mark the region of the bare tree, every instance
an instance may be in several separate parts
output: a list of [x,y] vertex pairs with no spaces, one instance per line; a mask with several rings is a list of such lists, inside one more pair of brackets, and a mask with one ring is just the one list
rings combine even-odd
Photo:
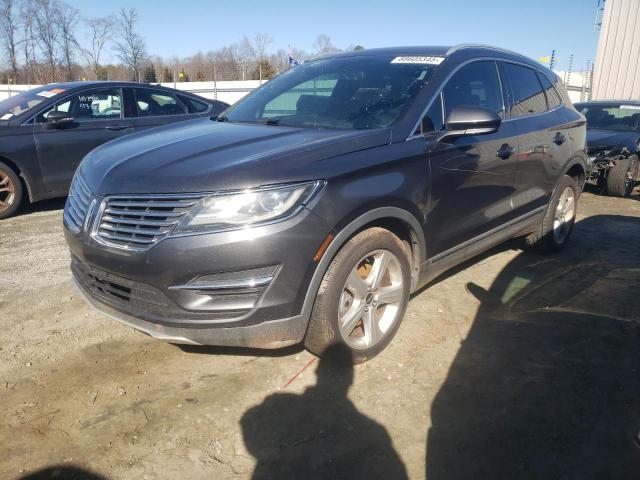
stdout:
[[65,73],[65,80],[70,81],[75,79],[75,72],[76,68],[75,59],[75,49],[77,45],[75,34],[75,30],[78,23],[79,13],[77,9],[69,5],[62,3],[59,10],[60,32],[59,45],[62,51],[62,55]]
[[145,41],[136,31],[136,25],[138,18],[137,10],[133,9],[126,10],[122,8],[119,14],[118,21],[120,33],[122,37],[121,41],[117,42],[114,48],[118,57],[126,66],[132,70],[136,81],[140,81],[141,71],[147,56]]
[[114,28],[114,19],[111,17],[98,17],[85,20],[89,38],[89,44],[86,48],[79,45],[78,46],[83,56],[89,65],[90,69],[96,80],[100,78],[100,61],[102,53],[106,45],[110,38]]
[[34,13],[36,42],[45,59],[48,70],[47,74],[50,82],[54,82],[55,73],[58,60],[58,48],[60,33],[60,6],[57,0],[35,0],[35,9]]
[[17,48],[19,44],[18,36],[18,24],[14,1],[12,0],[0,0],[0,41],[9,59],[9,64],[13,77],[15,83],[18,75]]
[[341,51],[333,45],[331,39],[328,35],[324,34],[320,34],[316,39],[313,45],[313,48],[316,55],[327,53]]
[[26,80],[28,85],[34,81],[40,83],[39,75],[35,67],[36,63],[36,43],[34,31],[34,27],[35,7],[34,0],[23,0],[20,11],[21,27],[23,34],[23,44],[24,66],[26,73]]
[[245,35],[242,40],[241,45],[241,51],[245,59],[249,59],[257,63],[266,60],[267,56],[267,49],[270,44],[273,43],[273,38],[268,33],[256,33],[252,39],[250,39]]

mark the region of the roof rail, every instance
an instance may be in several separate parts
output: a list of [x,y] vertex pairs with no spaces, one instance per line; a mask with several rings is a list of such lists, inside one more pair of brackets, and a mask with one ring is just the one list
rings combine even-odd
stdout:
[[484,48],[520,56],[524,56],[517,52],[510,50],[502,48],[489,45],[481,44],[477,44],[467,43],[465,44],[460,44],[453,46],[447,50],[445,55],[448,56],[459,50],[470,48]]

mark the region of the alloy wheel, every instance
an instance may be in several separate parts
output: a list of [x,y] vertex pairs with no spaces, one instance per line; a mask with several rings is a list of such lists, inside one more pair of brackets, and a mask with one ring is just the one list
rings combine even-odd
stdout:
[[341,294],[338,315],[339,328],[345,342],[354,349],[361,350],[370,348],[382,341],[398,320],[403,297],[403,279],[401,265],[397,257],[389,251],[380,249],[371,252],[364,256],[352,269],[346,281]]
[[9,209],[13,204],[15,200],[15,193],[16,187],[10,177],[4,172],[0,169],[0,213],[2,213]]
[[575,216],[575,194],[573,188],[567,186],[563,191],[559,199],[556,209],[554,218],[553,231],[554,239],[557,244],[562,244],[568,236],[572,222]]

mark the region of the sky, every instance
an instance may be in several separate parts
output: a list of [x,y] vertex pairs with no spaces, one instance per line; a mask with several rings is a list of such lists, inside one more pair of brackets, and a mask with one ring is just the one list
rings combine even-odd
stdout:
[[485,43],[513,50],[536,59],[551,54],[552,48],[557,50],[557,69],[567,69],[570,54],[574,54],[574,71],[585,67],[587,60],[594,60],[598,36],[593,30],[598,0],[367,0],[356,1],[342,0],[303,1],[283,0],[185,0],[181,1],[135,0],[65,0],[78,9],[83,17],[103,16],[117,11],[121,7],[137,9],[140,16],[139,30],[146,40],[149,53],[166,57],[191,55],[199,51],[213,50],[240,40],[244,34],[251,36],[259,31],[271,34],[274,40],[269,50],[292,47],[310,51],[316,37],[323,33],[329,36],[335,46],[340,48],[360,44],[366,48],[415,45],[454,45],[460,43]]

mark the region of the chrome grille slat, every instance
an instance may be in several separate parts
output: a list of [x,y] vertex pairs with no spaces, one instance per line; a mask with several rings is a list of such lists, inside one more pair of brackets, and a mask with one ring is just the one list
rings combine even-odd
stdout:
[[65,206],[64,217],[70,229],[76,232],[80,231],[87,215],[87,210],[91,202],[91,192],[80,175],[76,175],[70,189],[68,198]]
[[97,224],[95,235],[97,240],[113,247],[135,250],[142,250],[161,240],[172,232],[186,212],[202,198],[190,195],[183,197],[172,195],[134,195],[128,196],[116,195],[105,198],[102,210],[102,215]]
[[166,233],[167,229],[147,228],[134,228],[122,226],[115,226],[109,223],[110,222],[103,221],[100,226],[101,229],[106,229],[118,233],[127,233],[154,236],[154,235]]
[[121,217],[117,217],[106,215],[103,217],[103,221],[107,222],[123,224],[128,225],[133,225],[152,226],[156,227],[171,226],[175,223],[171,221],[161,220],[148,220],[136,219]]
[[151,201],[147,202],[139,201],[129,201],[111,200],[110,205],[118,207],[139,208],[175,208],[188,207],[193,205],[197,202],[196,200],[192,201],[181,202],[173,201]]
[[148,244],[153,243],[153,239],[143,239],[130,236],[124,235],[113,234],[108,232],[101,232],[100,235],[101,237],[122,242],[124,244],[132,243],[143,244]]
[[128,210],[120,209],[106,208],[104,213],[108,214],[117,215],[124,215],[136,217],[177,217],[182,215],[186,212],[183,211],[177,212],[162,211],[164,212],[153,211],[135,210]]

